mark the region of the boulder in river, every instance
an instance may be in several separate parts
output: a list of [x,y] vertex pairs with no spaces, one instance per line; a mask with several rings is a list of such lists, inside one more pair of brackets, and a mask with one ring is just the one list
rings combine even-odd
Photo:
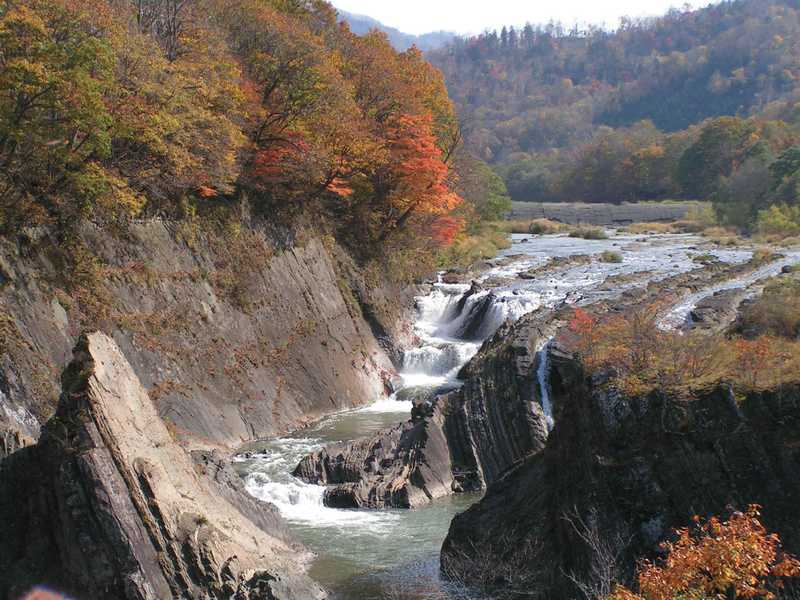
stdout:
[[299,464],[293,474],[307,482],[329,486],[324,499],[326,506],[338,508],[413,508],[427,503],[432,499],[452,494],[455,479],[451,465],[451,449],[445,431],[445,415],[442,409],[446,401],[433,407],[417,409],[414,419],[383,431],[368,439],[345,444],[332,445],[305,457]]

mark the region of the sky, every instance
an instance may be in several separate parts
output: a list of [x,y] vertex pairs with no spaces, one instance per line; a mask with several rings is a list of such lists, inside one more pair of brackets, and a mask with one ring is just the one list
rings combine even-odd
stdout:
[[681,0],[331,0],[336,7],[350,12],[369,16],[407,33],[420,34],[437,30],[453,31],[462,34],[475,34],[487,29],[496,29],[506,25],[523,25],[527,22],[544,24],[551,20],[560,21],[567,25],[576,23],[616,26],[621,16],[653,16],[665,13],[670,7],[687,4],[698,6],[709,2],[685,2]]

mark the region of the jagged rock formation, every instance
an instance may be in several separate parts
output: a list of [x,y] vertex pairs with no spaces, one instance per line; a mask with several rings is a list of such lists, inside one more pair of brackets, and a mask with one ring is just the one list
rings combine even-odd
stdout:
[[172,437],[133,370],[113,340],[104,334],[95,333],[80,338],[72,362],[63,375],[63,393],[55,416],[46,424],[39,442],[14,454],[0,464],[0,598],[17,599],[31,584],[48,584],[84,600],[115,598],[129,600],[171,599],[302,600],[325,597],[323,591],[307,577],[302,566],[307,553],[289,540],[274,508],[246,497],[219,453],[197,453],[194,460]]
[[342,445],[329,446],[303,459],[293,474],[308,482],[330,486],[325,495],[325,505],[339,508],[384,508],[388,507],[413,508],[453,492],[457,482],[450,463],[456,450],[451,447],[445,431],[447,417],[444,399],[431,409],[426,417],[415,419],[386,430],[371,438]]
[[347,444],[330,446],[305,458],[293,473],[307,482],[329,485],[324,501],[328,506],[373,508],[392,507],[410,508],[451,493],[476,490],[496,480],[505,471],[531,453],[542,449],[547,438],[547,422],[541,406],[537,374],[539,356],[538,351],[553,334],[560,323],[551,311],[538,311],[523,318],[517,325],[504,324],[459,375],[466,381],[462,388],[434,399],[432,403],[417,404],[411,421],[384,431],[369,439]]
[[485,498],[454,520],[442,550],[443,573],[467,582],[497,586],[519,597],[558,599],[585,597],[577,582],[602,594],[608,591],[611,578],[630,578],[636,560],[651,555],[671,528],[688,525],[693,515],[725,514],[730,507],[742,508],[751,503],[763,504],[766,525],[780,534],[790,552],[800,551],[800,529],[796,515],[800,486],[800,387],[737,398],[723,386],[695,399],[668,398],[658,392],[642,398],[628,398],[606,391],[600,379],[587,380],[579,363],[556,346],[550,350],[552,399],[556,412],[556,424],[543,451],[534,453],[489,486]]
[[[75,339],[88,323],[113,336],[162,415],[183,439],[196,439],[200,448],[215,443],[232,449],[243,442],[279,434],[337,410],[369,402],[384,392],[382,380],[389,381],[394,370],[386,352],[409,335],[397,307],[411,308],[407,297],[398,290],[369,288],[342,249],[319,238],[272,231],[257,222],[245,226],[236,243],[196,231],[190,246],[179,233],[179,224],[156,220],[131,223],[123,235],[87,223],[80,238],[102,262],[101,291],[80,287],[79,282],[63,280],[52,240],[35,238],[44,232],[23,232],[18,239],[0,239],[0,441],[0,452],[38,438],[39,426],[51,416],[58,398],[58,373],[68,360]],[[93,305],[96,315],[84,312]]]
[[732,289],[718,292],[700,301],[689,315],[689,326],[694,329],[720,330],[730,325],[737,318],[739,306],[747,295],[746,290],[742,289]]

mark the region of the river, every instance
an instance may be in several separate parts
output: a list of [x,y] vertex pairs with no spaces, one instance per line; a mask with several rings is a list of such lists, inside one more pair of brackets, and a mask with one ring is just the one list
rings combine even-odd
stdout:
[[[262,442],[250,453],[237,457],[237,466],[250,493],[277,506],[297,537],[318,555],[310,574],[340,598],[350,600],[478,599],[471,592],[441,581],[438,570],[438,552],[453,516],[479,499],[473,494],[454,496],[415,510],[358,511],[327,508],[323,504],[324,487],[303,483],[289,474],[303,457],[329,443],[362,438],[409,418],[411,402],[403,399],[416,388],[445,389],[459,385],[456,373],[506,319],[515,319],[541,306],[583,302],[618,293],[625,288],[685,272],[700,266],[692,257],[709,252],[728,263],[743,263],[753,255],[750,249],[721,249],[708,246],[699,238],[689,235],[622,236],[612,232],[608,240],[581,240],[560,235],[536,236],[514,235],[513,245],[494,261],[495,266],[478,278],[484,289],[464,297],[470,285],[435,283],[427,294],[417,298],[415,330],[420,345],[406,352],[402,370],[403,390],[358,410],[339,413],[288,437]],[[554,268],[532,279],[520,279],[517,274],[547,263],[553,258],[588,254],[595,258],[589,262]],[[596,259],[604,250],[620,253],[622,262],[602,262]],[[539,377],[544,383],[547,368],[545,362]]]

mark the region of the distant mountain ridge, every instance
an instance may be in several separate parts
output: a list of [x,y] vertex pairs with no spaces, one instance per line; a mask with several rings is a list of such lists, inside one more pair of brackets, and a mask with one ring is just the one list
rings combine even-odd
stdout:
[[352,31],[358,35],[364,35],[373,29],[377,29],[385,33],[394,47],[399,51],[403,51],[415,45],[424,52],[441,48],[453,41],[457,36],[455,32],[439,31],[418,35],[405,33],[395,28],[387,26],[372,17],[347,12],[337,8],[341,20],[348,23]]

